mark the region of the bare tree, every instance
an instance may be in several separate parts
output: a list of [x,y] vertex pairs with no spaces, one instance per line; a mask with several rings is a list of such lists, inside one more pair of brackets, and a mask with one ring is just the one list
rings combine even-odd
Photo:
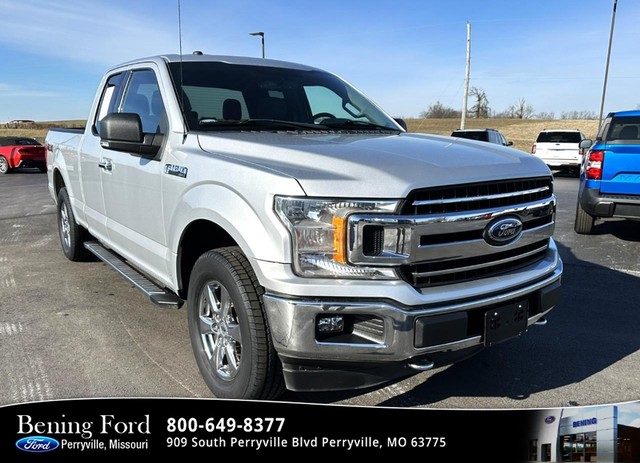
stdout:
[[526,119],[531,118],[534,112],[534,109],[532,105],[526,102],[525,98],[520,98],[517,102],[513,104],[508,108],[507,113],[511,118],[522,119]]
[[581,111],[567,111],[561,113],[561,119],[590,120],[597,119],[597,116],[595,112],[590,110],[583,110]]
[[555,119],[555,113],[553,112],[540,112],[538,113],[533,115],[532,117],[536,119],[552,120]]
[[431,105],[424,111],[419,114],[419,117],[424,118],[456,118],[460,117],[461,113],[453,108],[444,105],[438,101],[436,103]]
[[475,97],[475,102],[470,111],[471,115],[475,118],[486,118],[490,116],[491,110],[489,106],[489,101],[484,90],[473,86],[470,91],[470,96]]

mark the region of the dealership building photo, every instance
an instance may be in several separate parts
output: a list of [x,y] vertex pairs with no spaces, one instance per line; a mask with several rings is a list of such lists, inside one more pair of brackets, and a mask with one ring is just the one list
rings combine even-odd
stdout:
[[614,463],[640,462],[640,402],[623,404],[588,407],[537,410],[533,415],[532,431],[528,441],[528,462],[610,462]]

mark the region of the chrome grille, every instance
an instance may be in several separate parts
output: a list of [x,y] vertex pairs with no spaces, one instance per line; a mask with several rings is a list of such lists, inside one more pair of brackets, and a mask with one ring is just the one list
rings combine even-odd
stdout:
[[[540,261],[546,256],[550,238],[554,232],[556,203],[551,177],[544,177],[423,189],[411,193],[398,214],[357,214],[349,217],[350,235],[348,246],[349,261],[354,265],[391,266],[397,267],[402,278],[417,288],[456,283],[499,275]],[[487,230],[503,218],[520,220],[522,230],[517,238],[504,244],[496,244],[487,238]],[[400,243],[389,252],[388,247],[381,251],[379,243],[386,230],[394,231],[390,235]]]
[[416,264],[402,267],[401,272],[404,278],[416,287],[434,286],[462,282],[495,275],[534,263],[544,258],[548,245],[548,239],[533,244],[489,255]]
[[402,214],[426,215],[444,213],[451,213],[511,206],[519,204],[532,202],[552,196],[553,190],[552,178],[547,177],[479,183],[423,189],[412,192],[402,206]]

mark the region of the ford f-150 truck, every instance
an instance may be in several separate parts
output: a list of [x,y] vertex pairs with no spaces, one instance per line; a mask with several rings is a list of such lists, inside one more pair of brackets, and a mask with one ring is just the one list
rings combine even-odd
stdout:
[[279,61],[195,54],[159,56],[126,63],[109,70],[101,81],[84,133],[54,129],[47,135],[49,189],[57,204],[59,234],[64,255],[77,262],[91,252],[120,272],[160,306],[176,308],[187,300],[189,329],[195,358],[206,383],[218,398],[272,398],[284,390],[339,390],[376,385],[462,359],[490,345],[521,335],[530,325],[547,323],[545,317],[558,300],[562,263],[552,237],[556,206],[552,176],[542,161],[513,149],[467,140],[407,133],[401,120],[396,121],[343,79],[313,67]]
[[580,148],[588,151],[581,166],[580,181],[574,228],[578,234],[591,234],[597,218],[610,218],[614,217],[640,219],[640,110],[612,112],[608,114],[599,130],[595,140],[585,139],[580,144]]

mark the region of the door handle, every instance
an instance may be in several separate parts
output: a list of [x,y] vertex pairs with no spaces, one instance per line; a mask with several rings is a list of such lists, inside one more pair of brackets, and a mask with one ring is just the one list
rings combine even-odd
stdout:
[[110,160],[103,160],[98,163],[98,166],[106,171],[112,171],[112,164]]

